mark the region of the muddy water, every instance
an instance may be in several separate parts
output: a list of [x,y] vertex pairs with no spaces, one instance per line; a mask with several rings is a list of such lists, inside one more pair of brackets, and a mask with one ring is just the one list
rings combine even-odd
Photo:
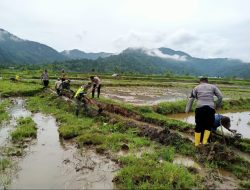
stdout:
[[173,161],[174,164],[178,165],[182,165],[186,167],[190,167],[194,168],[198,170],[201,170],[201,166],[192,159],[190,158],[178,155],[178,156],[175,157]]
[[21,99],[22,98],[12,99],[13,105],[7,110],[10,116],[11,116],[11,120],[2,124],[2,126],[0,129],[0,146],[2,146],[9,142],[9,133],[13,130],[16,125],[16,120],[19,118],[23,117],[27,117],[31,116],[31,112],[27,111],[24,106],[25,100]]
[[32,144],[27,155],[21,160],[19,165],[20,169],[9,188],[12,189],[67,189],[112,189],[113,185],[112,180],[118,167],[117,165],[104,157],[98,155],[93,151],[87,150],[80,153],[76,148],[69,144],[64,144],[60,142],[57,125],[55,118],[38,113],[33,116],[33,119],[37,125],[38,131],[37,141],[33,146]]
[[196,162],[191,158],[179,155],[176,155],[176,156],[173,161],[173,164],[180,165],[184,166],[188,168],[195,168],[199,174],[200,176],[204,177],[207,181],[207,185],[211,186],[212,189],[238,189],[239,187],[238,185],[239,181],[236,177],[229,172],[226,171],[221,169],[216,171],[210,171],[202,166]]
[[187,96],[186,90],[184,89],[167,88],[149,87],[118,87],[120,88],[114,87],[107,87],[103,89],[103,94],[106,98],[110,98],[131,103],[138,105],[145,105],[143,104],[152,105],[166,101],[175,101],[185,99]]
[[[248,112],[243,112],[227,113],[223,113],[222,115],[230,117],[231,123],[231,129],[233,129],[237,130],[237,132],[242,134],[244,138],[250,138],[250,112],[246,111]],[[184,121],[188,123],[195,124],[195,118],[193,114],[175,114],[171,115],[168,115],[168,117]],[[223,131],[226,133],[231,133],[224,129],[223,127]],[[220,130],[220,128],[217,129]]]

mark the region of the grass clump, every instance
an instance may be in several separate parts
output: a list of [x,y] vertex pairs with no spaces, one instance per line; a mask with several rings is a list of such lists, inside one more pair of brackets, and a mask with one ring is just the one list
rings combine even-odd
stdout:
[[[160,103],[154,107],[155,112],[163,115],[179,113],[184,113],[187,102],[188,101],[182,100],[181,101],[171,102],[164,102]],[[250,98],[238,98],[240,99],[224,100],[223,103],[222,109],[225,110],[243,110],[250,109]],[[195,105],[193,105],[191,111],[194,111]]]
[[166,127],[172,129],[187,132],[185,131],[189,130],[193,128],[193,125],[180,121],[172,119],[166,118],[168,117],[152,112],[154,113],[145,113],[141,114],[143,120],[146,122],[152,123],[157,125]]
[[75,119],[77,118],[73,115],[68,113],[64,113],[64,114],[57,117],[58,121],[60,121],[61,124],[59,128],[59,135],[65,139],[70,139],[76,137],[81,134],[86,130],[90,129],[93,124],[93,119],[88,118],[82,119]]
[[148,154],[149,155],[144,155],[140,158],[136,158],[133,156],[121,157],[120,161],[123,167],[118,173],[114,181],[120,189],[185,189],[194,187],[196,185],[195,182],[196,177],[189,173],[187,169],[183,167],[179,167],[169,162],[163,162],[161,163],[156,159]]
[[105,141],[105,137],[104,135],[96,134],[87,133],[85,134],[80,135],[77,139],[78,145],[81,147],[85,145],[100,145],[104,143]]
[[[233,173],[234,175],[240,179],[249,179],[250,177],[250,163],[247,161],[239,157],[238,157],[230,163],[226,163],[226,169],[227,169]],[[216,164],[220,165],[220,162],[219,162]]]
[[160,147],[153,153],[147,154],[149,153],[144,154],[144,156],[149,158],[150,159],[157,160],[161,159],[160,160],[168,161],[169,162],[173,162],[175,154],[176,151],[174,147],[169,146],[167,147]]
[[37,130],[36,125],[32,119],[33,118],[27,117],[29,118],[21,118],[18,120],[18,124],[17,127],[11,134],[12,141],[16,142],[23,141],[28,138],[36,138],[37,134]]
[[90,129],[94,123],[94,119],[86,117],[82,118],[83,117],[77,117],[73,114],[75,110],[74,109],[74,105],[68,105],[66,102],[59,98],[52,96],[48,94],[46,96],[42,94],[43,95],[41,95],[37,97],[30,97],[27,103],[28,108],[32,111],[34,112],[41,111],[48,114],[53,114],[56,118],[57,120],[60,124],[59,129],[59,133],[62,138],[66,139],[70,139],[78,136],[84,133],[84,131]]
[[239,98],[241,99],[236,99],[228,100],[223,102],[223,107],[222,105],[223,110],[235,110],[239,109],[243,110],[250,109],[250,98]]
[[245,142],[243,138],[242,141],[235,144],[236,147],[240,150],[244,152],[250,153],[250,143],[249,142]]
[[11,160],[7,158],[0,158],[0,171],[3,171],[7,168],[11,167]]
[[155,107],[155,111],[160,114],[166,115],[169,114],[180,113],[184,113],[185,111],[185,109],[187,101],[182,100],[184,101],[170,102],[164,102],[160,103]]
[[37,84],[33,84],[22,82],[11,82],[7,80],[2,80],[0,84],[0,92],[2,97],[19,96],[33,96],[38,93],[42,91],[42,89],[41,85]]
[[240,182],[240,186],[246,189],[250,189],[250,181],[248,180],[249,181],[244,181]]
[[9,116],[7,112],[6,113],[6,108],[10,103],[10,101],[6,100],[4,100],[4,101],[0,103],[0,124],[4,121],[8,120],[9,118]]

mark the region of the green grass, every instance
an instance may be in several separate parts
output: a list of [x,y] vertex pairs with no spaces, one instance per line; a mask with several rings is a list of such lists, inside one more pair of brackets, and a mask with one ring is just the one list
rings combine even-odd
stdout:
[[1,80],[0,85],[0,93],[2,97],[20,96],[32,96],[42,91],[42,86],[38,84],[31,83],[17,82],[12,82],[8,80]]
[[182,100],[184,101],[170,102],[166,102],[160,103],[154,108],[157,113],[164,115],[178,113],[183,113],[185,110],[185,106],[186,108],[187,101],[186,101]]
[[235,148],[236,147],[240,150],[244,152],[250,153],[250,143],[249,142],[245,142],[243,138],[241,141],[235,144]]
[[36,125],[33,120],[29,117],[27,118],[21,118],[18,120],[18,124],[16,128],[12,133],[11,131],[11,138],[13,142],[21,142],[28,138],[36,138],[37,134],[37,130]]
[[187,169],[183,167],[179,167],[169,162],[164,162],[160,163],[155,157],[149,154],[147,155],[143,155],[140,159],[133,156],[121,157],[120,161],[123,167],[118,173],[115,179],[115,182],[119,188],[124,189],[187,189],[195,187],[197,184],[195,176],[189,173]]
[[222,109],[225,110],[245,110],[250,109],[250,98],[242,98],[238,99],[228,100],[223,102],[223,106]]
[[171,129],[187,132],[189,130],[194,128],[194,126],[190,124],[180,121],[172,119],[167,118],[167,117],[160,114],[158,114],[154,112],[150,113],[151,112],[147,113],[141,113],[142,120],[146,122],[147,122],[161,126]]
[[78,137],[77,136],[77,141],[79,146],[90,145],[100,145],[104,143],[105,143],[106,140],[104,135],[96,134],[86,133],[84,134],[83,134]]
[[15,156],[22,156],[24,152],[23,147],[18,147],[10,145],[11,146],[8,146],[0,147],[0,151],[1,155],[8,157]]
[[[166,102],[160,103],[154,107],[155,112],[164,115],[176,113],[184,113],[187,101],[178,101],[176,102]],[[250,109],[250,98],[245,97],[245,98],[236,99],[228,100],[223,101],[222,111],[223,110],[245,110]],[[194,104],[191,111],[194,111],[195,106]],[[250,92],[249,90],[248,95]]]
[[56,118],[59,123],[60,123],[59,132],[60,136],[64,138],[65,139],[70,139],[76,137],[80,135],[86,130],[91,128],[93,124],[94,120],[92,118],[84,117],[86,118],[79,117],[79,118],[74,115],[75,109],[74,110],[74,105],[68,105],[65,101],[60,99],[60,98],[52,96],[48,94],[46,95],[42,95],[34,97],[30,97],[27,103],[28,108],[32,111],[35,112],[40,112],[38,111],[48,114],[53,114]]
[[250,162],[243,159],[239,157],[235,157],[237,158],[235,159],[230,163],[224,163],[224,164],[218,161],[217,164],[220,165],[224,166],[225,164],[225,168],[230,171],[237,177],[240,179],[249,179],[250,177]]
[[[194,126],[190,124],[180,121],[168,118],[164,115],[154,112],[153,108],[149,106],[135,106],[130,104],[124,103],[118,101],[114,101],[109,99],[101,98],[101,100],[100,101],[105,103],[115,105],[123,109],[129,113],[133,113],[133,114],[138,116],[143,121],[147,122],[161,126],[168,128],[177,130],[182,131],[187,131],[193,128],[194,128]],[[171,105],[175,105],[172,103],[167,103],[167,105]],[[162,105],[166,105],[166,104],[164,104]]]
[[6,189],[8,184],[9,184],[11,180],[11,176],[9,171],[9,169],[13,167],[14,163],[13,162],[10,158],[6,157],[2,158],[0,158],[0,187],[4,189]]
[[0,126],[2,122],[5,121],[9,119],[9,116],[7,112],[6,113],[6,108],[10,105],[10,101],[8,100],[4,100],[4,101],[0,103]]
[[7,158],[0,158],[0,172],[4,171],[5,169],[11,167],[11,160]]
[[240,182],[240,186],[244,188],[245,189],[250,189],[250,181],[248,180],[249,181],[244,181]]

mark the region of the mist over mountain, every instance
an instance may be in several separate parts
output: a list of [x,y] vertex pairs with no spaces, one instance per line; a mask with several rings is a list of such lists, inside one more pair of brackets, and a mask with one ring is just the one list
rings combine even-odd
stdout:
[[0,65],[5,66],[24,64],[31,64],[33,68],[42,68],[47,67],[50,63],[50,68],[57,69],[64,68],[71,71],[83,72],[87,73],[87,72],[114,73],[112,72],[121,73],[152,74],[163,74],[171,72],[171,73],[183,75],[192,75],[221,76],[234,76],[244,78],[250,78],[250,64],[242,62],[241,60],[224,58],[203,59],[194,57],[182,51],[178,51],[164,47],[151,49],[147,48],[128,48],[118,54],[107,53],[103,52],[97,53],[88,53],[76,49],[72,50],[66,50],[60,53],[46,45],[31,41],[22,39],[0,28]]
[[83,51],[81,51],[77,49],[72,49],[74,50],[65,50],[61,52],[61,54],[69,58],[70,59],[89,59],[94,60],[100,58],[104,58],[109,56],[113,54],[111,53],[102,52],[94,53],[87,53]]
[[111,73],[113,72],[120,73],[153,74],[163,74],[171,72],[171,73],[183,75],[202,75],[220,77],[230,76],[234,76],[244,78],[250,78],[250,64],[244,63],[241,60],[224,58],[204,59],[192,57],[192,56],[186,53],[181,51],[177,51],[167,48],[162,47],[158,49],[134,48],[128,48],[119,54],[110,56],[105,58],[100,58],[96,60],[89,60],[85,59],[81,60],[70,60],[55,64],[56,69],[60,69],[62,67],[72,71],[75,71],[88,73],[93,71],[103,73]]

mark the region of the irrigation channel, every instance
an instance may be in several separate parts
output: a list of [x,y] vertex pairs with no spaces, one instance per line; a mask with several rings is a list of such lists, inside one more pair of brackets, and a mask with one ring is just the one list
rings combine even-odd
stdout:
[[57,122],[54,117],[37,113],[31,115],[31,113],[25,109],[24,105],[25,101],[19,98],[14,100],[14,106],[8,111],[12,118],[10,124],[6,124],[2,133],[2,129],[0,133],[4,138],[5,140],[2,144],[7,144],[9,133],[14,126],[16,119],[20,117],[26,117],[31,116],[37,127],[37,139],[32,142],[25,151],[27,154],[18,161],[18,168],[15,175],[12,176],[12,180],[7,189],[38,189],[42,187],[44,189],[113,189],[114,187],[112,181],[116,171],[117,171],[119,166],[104,156],[95,153],[95,151],[90,149],[78,149],[70,142],[62,141],[59,137]]

